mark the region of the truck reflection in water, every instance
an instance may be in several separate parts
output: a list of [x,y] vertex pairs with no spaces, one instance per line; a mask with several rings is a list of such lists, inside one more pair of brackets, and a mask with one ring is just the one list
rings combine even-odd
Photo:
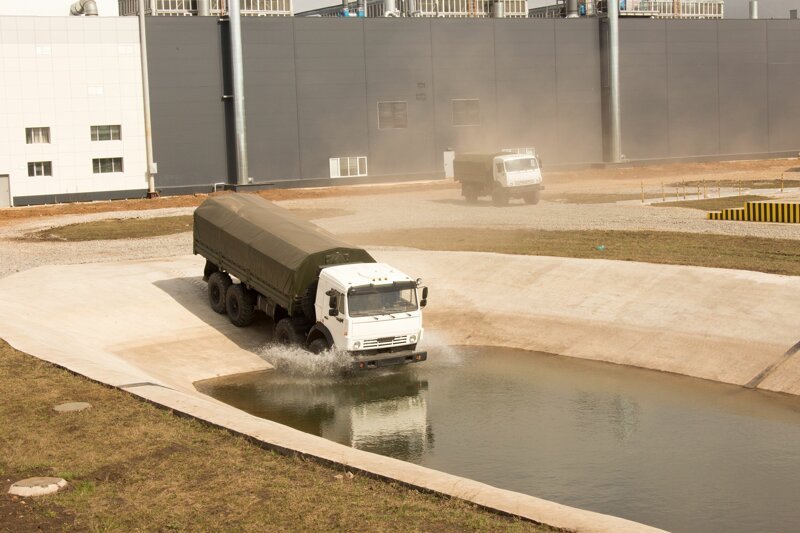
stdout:
[[417,377],[415,372],[399,370],[374,371],[367,375],[345,378],[322,377],[309,379],[289,378],[268,372],[251,373],[244,379],[240,375],[233,381],[219,380],[198,384],[199,390],[249,413],[355,448],[409,461],[418,461],[433,448],[434,438],[428,415],[427,397],[428,381]]

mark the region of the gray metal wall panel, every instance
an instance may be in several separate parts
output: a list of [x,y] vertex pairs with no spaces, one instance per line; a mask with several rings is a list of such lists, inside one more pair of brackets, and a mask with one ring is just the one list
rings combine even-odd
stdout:
[[559,152],[556,71],[555,21],[542,19],[495,19],[495,54],[497,97],[497,140],[499,147],[511,148],[524,147],[534,147],[544,161],[556,161]]
[[[474,152],[493,151],[498,148],[495,136],[496,106],[494,51],[494,27],[489,21],[479,20],[443,19],[431,21],[431,36],[433,55],[433,96],[436,109],[435,117],[436,125],[437,170],[441,169],[443,163],[442,152],[449,148],[462,152]],[[478,99],[480,103],[480,125],[453,126],[453,99]]]
[[733,20],[718,22],[719,48],[719,115],[720,125],[719,154],[730,154],[765,153],[769,151],[767,60],[766,21]]
[[622,138],[621,143],[621,151],[628,159],[652,159],[665,157],[670,152],[668,120],[666,41],[666,20],[626,20],[620,26],[620,90]]
[[257,181],[297,180],[301,178],[297,102],[297,94],[294,49],[294,27],[290,19],[276,18],[258,19],[242,17],[244,70],[246,107],[246,120],[248,131],[248,156],[250,175]]
[[298,114],[301,171],[304,178],[317,178],[330,176],[329,158],[343,156],[367,156],[369,152],[366,101],[366,81],[363,20],[347,19],[293,18],[295,37],[295,56],[297,76]]
[[719,110],[717,21],[690,21],[674,20],[667,23],[667,70],[668,120],[671,157],[700,156],[718,154],[720,147],[719,141],[720,121]]
[[225,130],[225,113],[221,97],[223,93],[223,80],[220,38],[216,18],[196,18],[148,17],[147,25],[154,159],[158,165],[157,185],[171,186],[221,182],[226,181],[227,174]]
[[600,39],[598,21],[591,19],[567,20],[555,20],[557,120],[557,140],[559,148],[556,158],[557,163],[581,163],[601,161],[603,148],[602,139],[602,109],[599,43]]
[[769,123],[770,151],[789,151],[800,150],[800,89],[800,20],[767,20],[767,44],[769,68],[768,74],[769,92]]
[[[431,172],[437,165],[432,72],[432,56],[430,34],[430,19],[419,19],[408,20],[401,24],[392,19],[367,19],[364,24],[365,36],[367,92],[366,101],[369,137],[369,169],[371,174],[384,175]],[[407,102],[408,128],[378,129],[378,102],[403,101]]]

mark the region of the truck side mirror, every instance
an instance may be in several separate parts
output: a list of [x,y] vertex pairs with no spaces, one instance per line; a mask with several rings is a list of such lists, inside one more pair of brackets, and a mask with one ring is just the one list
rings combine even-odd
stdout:
[[336,316],[338,313],[337,306],[338,308],[338,299],[337,294],[333,293],[329,295],[329,306],[330,310],[329,312],[330,316]]
[[423,287],[422,292],[422,297],[420,303],[420,308],[424,308],[427,305],[428,287]]
[[331,308],[329,311],[329,316],[335,317],[339,315],[339,313],[338,309],[334,308]]

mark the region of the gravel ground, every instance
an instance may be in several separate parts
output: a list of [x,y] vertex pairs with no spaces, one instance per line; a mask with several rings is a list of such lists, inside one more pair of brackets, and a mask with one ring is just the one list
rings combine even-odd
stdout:
[[[626,202],[618,204],[568,204],[544,201],[533,207],[516,200],[507,208],[493,207],[487,198],[475,205],[466,204],[455,188],[407,193],[381,194],[366,196],[341,196],[280,201],[281,206],[296,209],[334,209],[352,211],[356,214],[320,219],[314,222],[336,234],[359,234],[391,229],[421,227],[443,228],[452,227],[526,228],[548,230],[651,230],[763,237],[800,240],[800,225],[707,221],[705,212],[693,209],[648,207],[636,202]],[[40,265],[97,262],[164,257],[191,254],[191,233],[131,240],[75,242],[32,242],[19,239],[27,233],[50,227],[109,218],[151,217],[191,214],[192,207],[63,216],[29,219],[0,228],[0,277]]]

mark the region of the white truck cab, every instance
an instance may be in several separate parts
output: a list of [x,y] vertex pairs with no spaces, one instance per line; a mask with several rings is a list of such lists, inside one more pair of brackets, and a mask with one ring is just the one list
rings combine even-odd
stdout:
[[419,362],[427,359],[426,352],[416,352],[416,347],[423,334],[421,309],[426,305],[427,288],[420,287],[420,280],[415,280],[395,268],[383,263],[357,263],[326,267],[320,271],[315,303],[317,322],[315,329],[320,332],[329,332],[328,343],[337,349],[351,353],[357,366],[364,368],[392,365],[404,362]]
[[509,188],[521,187],[541,184],[542,180],[541,170],[539,164],[539,160],[535,156],[514,154],[500,155],[494,158],[494,178],[497,183],[504,187]]

